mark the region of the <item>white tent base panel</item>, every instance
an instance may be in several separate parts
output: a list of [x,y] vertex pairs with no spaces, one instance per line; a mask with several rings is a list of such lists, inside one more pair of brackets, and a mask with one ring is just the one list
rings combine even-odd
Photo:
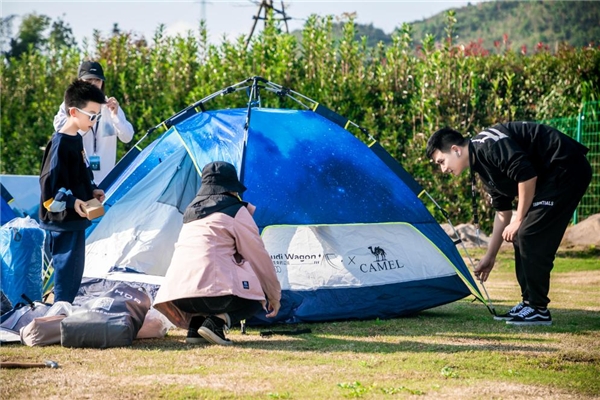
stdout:
[[382,223],[377,224],[328,225],[312,226],[268,226],[263,232],[263,239],[273,261],[284,292],[281,315],[294,315],[288,322],[317,321],[332,320],[332,314],[337,320],[358,319],[389,318],[413,314],[422,310],[451,302],[465,297],[471,293],[456,272],[454,266],[447,258],[430,240],[410,223]]
[[354,288],[383,285],[457,275],[454,267],[441,251],[418,230],[408,223],[382,223],[374,224],[304,226],[279,226],[267,227],[263,232],[263,239],[273,261],[283,289],[294,290],[314,290],[318,288]]
[[[272,226],[264,229],[263,238],[267,250],[271,256],[282,287],[282,308],[276,320],[266,319],[262,314],[253,319],[250,324],[266,324],[274,322],[309,322],[357,319],[390,318],[414,314],[422,310],[449,303],[468,296],[470,292],[447,257],[424,235],[409,223],[383,223],[379,224],[328,225],[312,226]],[[108,266],[109,259],[97,256],[97,244],[88,249],[88,265],[96,265],[95,269],[86,269],[86,277],[105,281],[104,287],[110,287],[112,282],[122,281],[158,288],[162,282],[163,276],[128,272],[136,269],[126,264]],[[127,254],[123,254],[119,259],[128,260]],[[112,271],[97,274],[91,271]]]

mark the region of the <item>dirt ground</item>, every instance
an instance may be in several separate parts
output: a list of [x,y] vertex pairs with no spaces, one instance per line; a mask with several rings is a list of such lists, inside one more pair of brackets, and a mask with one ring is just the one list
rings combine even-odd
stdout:
[[589,217],[575,225],[568,228],[562,241],[561,246],[593,246],[600,247],[600,214],[596,214]]

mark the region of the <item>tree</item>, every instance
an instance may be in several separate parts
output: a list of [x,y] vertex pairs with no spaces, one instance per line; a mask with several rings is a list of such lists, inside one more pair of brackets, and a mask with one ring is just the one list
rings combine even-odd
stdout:
[[[14,58],[19,59],[26,52],[30,49],[40,51],[46,50],[50,47],[54,48],[63,46],[72,47],[76,46],[71,27],[60,18],[53,22],[49,16],[34,14],[28,14],[23,17],[16,37],[10,39],[9,44],[9,49],[3,52],[7,59]],[[9,37],[12,31],[12,23],[15,16],[12,15],[2,19],[1,32],[3,37]],[[1,43],[4,49],[6,43]],[[46,35],[46,31],[50,28],[49,32]]]
[[49,36],[49,41],[53,46],[58,47],[75,47],[77,43],[73,35],[72,28],[60,17],[55,21],[53,22]]
[[44,15],[38,15],[34,13],[24,16],[23,18],[16,38],[10,38],[10,49],[6,53],[6,57],[10,59],[13,57],[18,58],[30,48],[41,50],[47,39],[44,38],[43,33],[50,25],[50,18]]
[[10,16],[0,18],[0,50],[4,55],[7,50],[6,48],[8,44],[8,40],[12,35],[12,27],[13,21],[16,16],[14,15],[8,15]]

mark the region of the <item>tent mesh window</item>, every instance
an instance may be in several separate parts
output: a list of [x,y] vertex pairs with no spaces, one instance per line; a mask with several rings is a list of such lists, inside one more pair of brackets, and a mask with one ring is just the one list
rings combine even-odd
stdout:
[[200,177],[196,170],[190,157],[186,154],[181,163],[177,171],[173,176],[158,200],[158,202],[174,206],[183,214],[185,210],[194,198],[200,186]]

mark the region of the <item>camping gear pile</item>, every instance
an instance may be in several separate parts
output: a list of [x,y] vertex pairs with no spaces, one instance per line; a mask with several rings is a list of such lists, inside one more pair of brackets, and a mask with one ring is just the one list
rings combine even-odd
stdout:
[[[74,303],[58,302],[53,305],[43,302],[50,294],[53,285],[52,264],[45,247],[46,234],[39,226],[38,222],[29,216],[18,213],[19,208],[11,208],[16,203],[2,184],[3,223],[0,229],[1,281],[0,300],[0,343],[20,343],[30,346],[61,344],[66,347],[106,348],[131,345],[134,339],[164,337],[171,325],[166,318],[155,310],[150,310],[151,299],[143,287],[136,287],[125,284],[118,284],[104,290],[86,291],[84,285]],[[11,216],[5,213],[4,205],[10,210],[17,210]],[[10,177],[15,182],[17,177]]]
[[57,302],[52,305],[36,301],[32,301],[25,296],[26,303],[20,303],[10,311],[2,315],[0,330],[2,341],[6,343],[17,342],[30,346],[40,346],[60,344],[64,347],[85,348],[104,348],[130,346],[135,339],[164,337],[170,325],[157,311],[149,313],[151,300],[145,289],[120,282],[108,291],[97,296],[78,296],[73,305],[67,302]]

